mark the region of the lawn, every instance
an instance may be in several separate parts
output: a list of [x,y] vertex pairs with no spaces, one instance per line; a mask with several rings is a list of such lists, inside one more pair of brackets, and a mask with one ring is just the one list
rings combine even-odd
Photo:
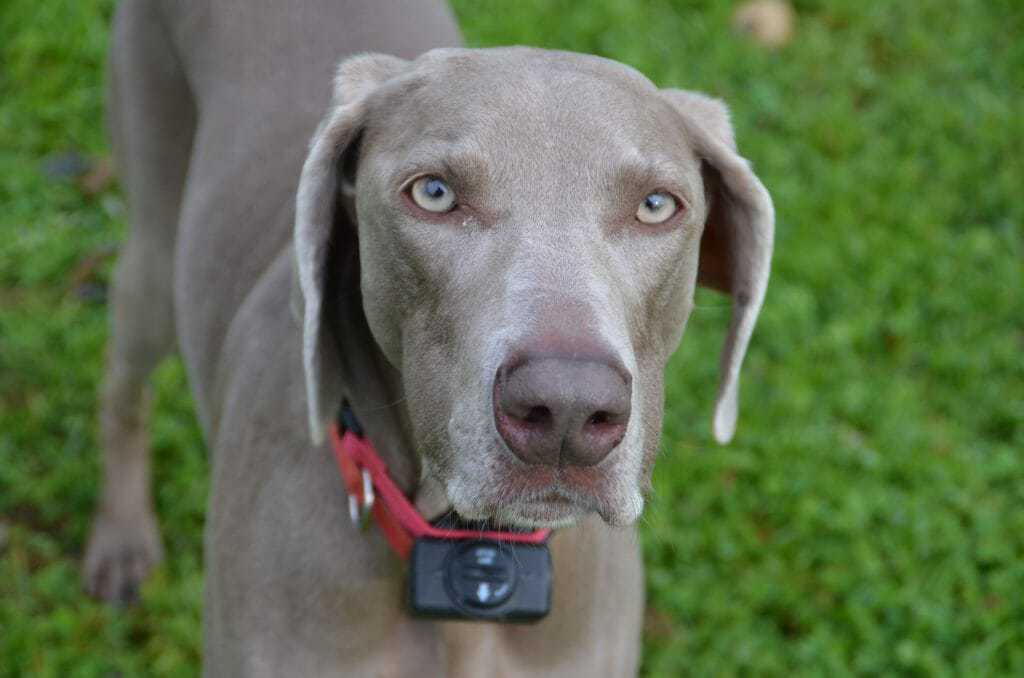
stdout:
[[[773,52],[732,31],[730,2],[593,0],[582,2],[459,0],[455,8],[471,45],[522,43],[597,53],[634,65],[661,85],[702,89],[730,102],[741,148],[774,196],[779,221],[773,279],[744,372],[739,434],[726,448],[713,444],[709,428],[719,347],[728,315],[726,298],[703,292],[683,344],[669,368],[663,453],[655,471],[655,492],[641,527],[649,588],[643,671],[649,676],[764,675],[1024,675],[1024,44],[1024,6],[1015,0],[799,1],[793,42]],[[103,67],[112,4],[106,0],[5,0],[0,8],[0,502],[0,676],[193,676],[200,658],[203,512],[207,485],[205,454],[180,363],[172,361],[159,371],[154,430],[156,494],[168,559],[146,586],[140,607],[114,611],[81,594],[79,562],[97,494],[96,395],[107,331],[105,297],[113,251],[125,233],[123,199],[116,184],[82,187],[78,163],[105,156]]]

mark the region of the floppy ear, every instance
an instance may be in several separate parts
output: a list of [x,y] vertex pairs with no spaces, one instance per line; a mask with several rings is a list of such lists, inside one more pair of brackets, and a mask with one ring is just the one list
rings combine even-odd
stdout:
[[294,250],[302,301],[303,361],[311,438],[317,445],[323,441],[326,425],[335,417],[342,398],[341,363],[323,316],[328,254],[339,198],[339,176],[346,152],[358,137],[363,125],[368,95],[383,82],[405,70],[409,62],[389,55],[365,54],[348,58],[340,63],[335,79],[333,96],[329,111],[315,132],[302,171],[297,193],[294,232]]
[[700,246],[698,283],[728,293],[732,298],[732,313],[729,330],[720,359],[721,373],[713,427],[714,436],[719,443],[727,443],[734,436],[738,412],[739,371],[767,288],[774,235],[774,209],[770,196],[745,159],[738,154],[726,106],[720,101],[698,93],[679,90],[664,90],[663,94],[682,116],[687,136],[703,163],[702,173],[709,204],[708,215]]

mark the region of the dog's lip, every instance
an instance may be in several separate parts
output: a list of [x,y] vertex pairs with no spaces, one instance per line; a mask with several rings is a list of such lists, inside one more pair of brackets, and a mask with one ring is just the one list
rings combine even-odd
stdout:
[[564,505],[574,505],[578,503],[558,490],[552,490],[552,491],[534,500],[533,503]]
[[485,504],[474,507],[455,507],[459,514],[468,518],[478,520],[491,520],[500,525],[509,525],[523,529],[562,527],[568,526],[587,514],[597,511],[601,503],[598,499],[585,493],[575,492],[557,482],[530,491],[502,492],[503,500],[496,504]]
[[554,506],[576,506],[583,509],[592,510],[602,502],[602,482],[600,472],[590,468],[572,468],[530,467],[507,477],[503,485],[502,494],[510,499],[512,503]]
[[564,527],[570,525],[586,514],[595,510],[586,502],[577,501],[559,493],[553,493],[544,497],[511,502],[500,510],[501,520],[505,522],[527,528],[548,527]]
[[514,512],[525,512],[529,514],[541,514],[547,516],[546,520],[563,520],[567,517],[578,517],[586,513],[596,511],[601,502],[596,496],[569,483],[555,482],[548,486],[524,493],[518,496],[513,495],[506,506]]
[[499,483],[485,489],[477,495],[475,502],[459,505],[453,504],[460,515],[473,519],[494,520],[498,523],[529,529],[540,527],[563,527],[573,523],[590,513],[602,514],[610,499],[605,493],[607,479],[603,470],[597,467],[557,467],[542,465],[515,464],[505,470]]

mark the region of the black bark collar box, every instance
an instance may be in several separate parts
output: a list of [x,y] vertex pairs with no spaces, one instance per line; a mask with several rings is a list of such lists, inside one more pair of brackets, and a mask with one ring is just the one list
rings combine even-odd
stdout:
[[470,541],[457,541],[422,538],[416,540],[411,554],[408,581],[409,606],[415,616],[456,620],[476,620],[506,622],[532,622],[542,619],[550,611],[552,584],[551,557],[546,543],[537,545],[509,543],[486,539]]

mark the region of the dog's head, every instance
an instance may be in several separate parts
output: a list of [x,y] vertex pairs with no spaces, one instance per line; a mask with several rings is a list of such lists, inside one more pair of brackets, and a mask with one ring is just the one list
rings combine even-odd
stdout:
[[698,282],[730,293],[734,314],[721,358],[722,374],[712,430],[720,443],[731,439],[736,425],[739,370],[767,285],[773,237],[773,207],[767,192],[736,149],[725,105],[697,93],[658,89],[634,69],[597,57],[521,48],[484,50],[438,49],[411,62],[380,55],[356,56],[340,64],[332,108],[315,134],[299,187],[295,241],[304,310],[304,357],[313,437],[318,438],[344,395],[338,380],[325,372],[338,363],[336,341],[323,319],[330,244],[355,223],[362,310],[379,348],[401,376],[413,438],[426,472],[440,481],[452,506],[465,518],[486,518],[526,526],[566,524],[594,510],[611,524],[627,524],[639,516],[661,432],[664,367],[682,337]]

